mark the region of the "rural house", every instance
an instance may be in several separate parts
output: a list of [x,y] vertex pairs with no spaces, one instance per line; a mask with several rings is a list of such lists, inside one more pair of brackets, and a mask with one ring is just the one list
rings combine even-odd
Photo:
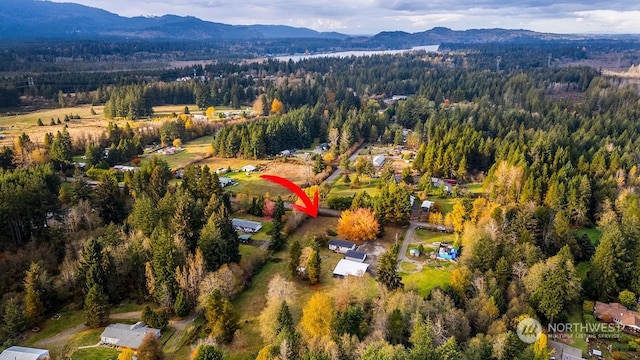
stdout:
[[348,250],[345,254],[345,259],[348,260],[352,261],[361,262],[361,263],[365,261],[367,256],[366,253],[352,250]]
[[12,346],[0,353],[0,360],[46,360],[50,359],[49,351],[42,349],[32,348],[17,346]]
[[549,341],[549,348],[554,350],[553,354],[553,358],[559,360],[585,360],[582,356],[582,351],[578,348],[572,347],[563,343],[558,342],[554,341]]
[[343,278],[346,276],[357,276],[362,277],[367,270],[369,266],[369,264],[353,261],[345,259],[341,259],[338,263],[333,271],[333,276],[336,277]]
[[438,259],[449,260],[456,260],[458,256],[458,250],[453,247],[452,245],[446,244],[440,244],[439,248],[438,249],[437,257]]
[[640,332],[640,314],[637,312],[629,310],[621,304],[617,303],[608,303],[596,302],[594,310],[594,317],[604,321],[612,321],[616,324],[624,327],[625,330],[631,330],[636,332]]
[[383,166],[386,160],[385,156],[383,155],[378,155],[373,158],[372,162],[374,166],[379,167]]
[[432,201],[426,200],[422,202],[421,207],[422,211],[423,211],[427,212],[431,210],[431,209],[434,204],[434,202]]
[[153,333],[155,337],[159,338],[161,334],[159,329],[150,328],[141,322],[137,322],[136,324],[132,325],[118,323],[107,326],[101,335],[101,343],[103,344],[112,345],[121,348],[130,348],[134,350],[140,346],[145,336],[149,333]]
[[236,230],[241,232],[248,233],[253,233],[257,232],[262,228],[262,224],[259,222],[252,221],[241,219],[233,218],[232,220],[232,224]]
[[356,244],[352,242],[344,240],[334,239],[329,242],[329,249],[335,252],[344,254],[348,251],[354,251],[356,248]]
[[219,177],[219,181],[220,185],[222,188],[232,185],[233,185],[237,182],[233,179],[228,177]]
[[257,167],[253,165],[246,165],[239,170],[247,173],[252,172],[257,170]]

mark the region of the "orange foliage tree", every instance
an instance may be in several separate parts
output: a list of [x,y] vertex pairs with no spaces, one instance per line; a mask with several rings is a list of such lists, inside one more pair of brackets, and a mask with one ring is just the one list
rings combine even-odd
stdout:
[[275,98],[272,102],[271,107],[271,112],[274,114],[280,114],[282,113],[284,109],[284,105],[280,100],[276,99]]
[[379,224],[373,213],[370,209],[360,208],[352,211],[349,210],[343,211],[337,227],[337,232],[342,236],[348,239],[358,241],[366,241],[375,239],[376,235],[379,231]]

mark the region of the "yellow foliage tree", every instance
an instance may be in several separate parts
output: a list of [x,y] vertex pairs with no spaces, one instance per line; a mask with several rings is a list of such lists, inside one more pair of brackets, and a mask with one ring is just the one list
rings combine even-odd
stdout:
[[450,283],[451,287],[458,296],[463,299],[466,298],[466,290],[470,288],[471,284],[472,276],[471,271],[467,267],[463,266],[452,271]]
[[118,356],[118,360],[132,360],[134,355],[134,353],[132,349],[128,348],[124,348],[120,353]]
[[207,118],[212,119],[216,110],[213,106],[211,106],[206,109],[205,114]]
[[331,326],[334,314],[332,301],[329,296],[322,292],[316,292],[307,303],[303,309],[303,313],[300,324],[303,335],[310,341],[316,341],[329,336],[331,331]]
[[535,342],[533,347],[534,349],[534,360],[545,360],[549,359],[552,352],[548,348],[548,342],[547,335],[541,332],[540,334]]
[[282,114],[284,110],[284,105],[279,99],[275,99],[272,101],[271,108],[271,113],[276,114]]
[[461,203],[463,202],[459,200],[454,203],[452,211],[446,215],[445,220],[445,225],[453,227],[455,232],[460,233],[464,230],[464,224],[466,216],[466,207]]
[[353,211],[347,210],[343,211],[341,217],[338,222],[337,231],[340,235],[348,239],[356,241],[366,241],[375,239],[379,229],[379,224],[373,213],[370,209],[359,208]]
[[182,142],[181,139],[174,139],[173,142],[173,146],[177,148],[182,146]]

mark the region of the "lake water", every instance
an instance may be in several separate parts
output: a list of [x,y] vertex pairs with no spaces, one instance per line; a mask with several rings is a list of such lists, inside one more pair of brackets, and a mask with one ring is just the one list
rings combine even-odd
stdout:
[[306,59],[316,58],[333,57],[341,58],[354,56],[358,57],[376,55],[389,55],[398,54],[411,51],[419,51],[421,50],[429,52],[433,52],[438,51],[439,45],[428,45],[426,46],[418,46],[410,49],[388,50],[377,50],[355,51],[347,51],[331,53],[325,53],[305,55],[290,55],[273,57],[273,59],[281,61],[287,61],[291,60],[295,62]]

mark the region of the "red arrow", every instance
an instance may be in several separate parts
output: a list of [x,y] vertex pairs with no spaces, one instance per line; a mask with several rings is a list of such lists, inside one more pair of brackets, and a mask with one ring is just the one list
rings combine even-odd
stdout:
[[289,180],[278,176],[268,175],[261,175],[260,177],[268,181],[270,181],[285,187],[297,195],[303,202],[305,206],[301,206],[296,204],[292,204],[293,208],[299,211],[307,214],[313,217],[317,217],[319,208],[319,200],[318,191],[316,190],[313,203],[309,197],[300,187]]

